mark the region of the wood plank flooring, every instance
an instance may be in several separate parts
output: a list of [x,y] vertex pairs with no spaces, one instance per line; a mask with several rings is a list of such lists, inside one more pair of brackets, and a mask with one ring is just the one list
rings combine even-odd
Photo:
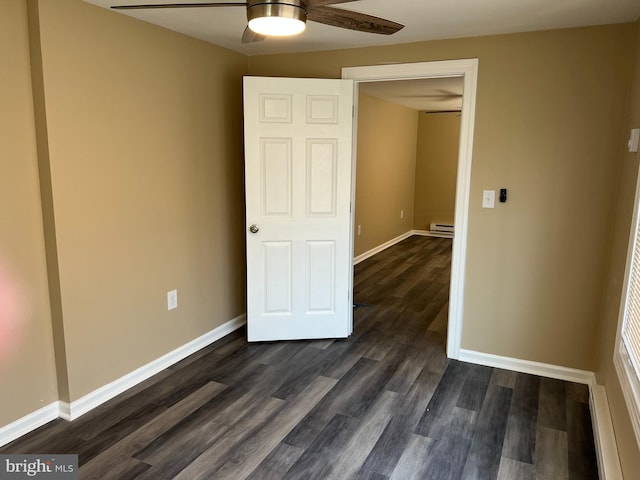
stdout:
[[448,360],[444,352],[452,240],[414,236],[356,266],[354,294],[356,304],[354,333],[349,339],[247,344],[243,330],[235,332],[73,422],[57,420],[0,449],[0,453],[79,453],[81,479],[337,479],[420,479],[581,480],[598,478],[586,386]]

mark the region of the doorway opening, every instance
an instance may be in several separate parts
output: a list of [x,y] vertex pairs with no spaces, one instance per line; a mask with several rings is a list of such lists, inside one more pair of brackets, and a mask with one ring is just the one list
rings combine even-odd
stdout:
[[[455,202],[455,233],[453,244],[447,335],[447,357],[459,359],[462,331],[464,298],[464,286],[471,169],[477,81],[478,59],[460,60],[343,68],[341,77],[354,80],[354,100],[355,104],[354,149],[353,159],[357,157],[356,147],[357,143],[358,96],[360,87],[370,82],[394,82],[402,80],[419,80],[457,77],[462,79],[463,90],[461,112]],[[354,224],[356,209],[352,208],[352,222],[351,243],[353,246],[357,228]],[[352,204],[355,205],[355,162],[353,167]],[[353,294],[353,282],[350,293]]]

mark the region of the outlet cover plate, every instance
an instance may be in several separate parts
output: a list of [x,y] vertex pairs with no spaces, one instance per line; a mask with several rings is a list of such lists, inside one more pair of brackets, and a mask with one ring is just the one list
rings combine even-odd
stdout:
[[167,293],[167,306],[168,310],[172,310],[177,308],[178,305],[177,300],[177,290],[172,290]]

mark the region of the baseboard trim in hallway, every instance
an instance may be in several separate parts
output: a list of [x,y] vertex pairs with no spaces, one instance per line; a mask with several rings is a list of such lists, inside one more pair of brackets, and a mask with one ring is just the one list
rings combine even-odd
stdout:
[[355,257],[354,258],[353,264],[356,265],[369,258],[393,246],[414,235],[441,238],[453,238],[452,236],[435,234],[425,230],[411,230],[380,245]]
[[414,235],[414,231],[411,230],[378,246],[354,258],[353,264],[356,265],[373,256],[393,246]]

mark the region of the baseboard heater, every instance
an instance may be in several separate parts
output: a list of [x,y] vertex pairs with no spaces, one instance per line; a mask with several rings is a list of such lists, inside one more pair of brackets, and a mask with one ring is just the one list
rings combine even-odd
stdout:
[[454,237],[454,224],[431,223],[430,225],[429,232],[434,235],[446,237]]

